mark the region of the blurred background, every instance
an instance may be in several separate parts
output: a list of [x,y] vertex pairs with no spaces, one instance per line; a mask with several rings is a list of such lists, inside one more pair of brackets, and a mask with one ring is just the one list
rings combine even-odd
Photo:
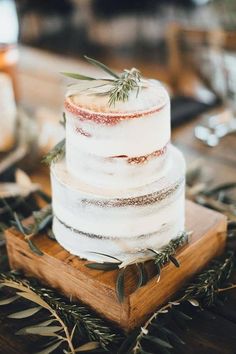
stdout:
[[236,123],[234,116],[236,108],[236,0],[121,0],[117,1],[101,0],[0,0],[0,158],[0,179],[4,174],[14,162],[21,161],[21,166],[27,171],[34,171],[43,155],[49,151],[63,136],[63,128],[58,124],[63,110],[63,98],[68,81],[60,74],[61,70],[88,73],[92,70],[83,58],[85,54],[98,59],[118,71],[135,66],[140,69],[143,75],[163,81],[170,93],[172,106],[172,130],[174,139],[179,128],[191,122],[191,137],[208,147],[217,147],[225,136],[236,132]]

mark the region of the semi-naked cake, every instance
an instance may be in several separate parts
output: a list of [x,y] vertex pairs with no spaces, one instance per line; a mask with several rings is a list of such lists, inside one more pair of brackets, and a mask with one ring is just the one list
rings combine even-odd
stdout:
[[107,95],[99,94],[84,90],[69,89],[65,101],[66,127],[66,153],[64,159],[51,165],[52,196],[54,217],[53,222],[53,231],[58,242],[71,253],[87,260],[100,261],[109,261],[105,254],[126,262],[148,256],[149,249],[158,250],[184,231],[185,175],[185,163],[181,152],[170,143],[170,102],[168,92],[157,80],[146,80],[137,95],[136,90],[131,90],[126,100],[119,100],[113,105],[109,104]]

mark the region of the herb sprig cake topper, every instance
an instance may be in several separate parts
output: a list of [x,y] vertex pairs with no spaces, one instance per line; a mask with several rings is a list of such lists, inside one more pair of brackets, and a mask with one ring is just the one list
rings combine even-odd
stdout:
[[108,106],[115,106],[116,102],[121,101],[123,102],[128,101],[131,91],[136,90],[136,98],[139,93],[141,88],[145,87],[145,80],[141,76],[141,74],[139,70],[133,67],[130,70],[126,69],[119,75],[112,70],[104,64],[98,61],[87,56],[84,56],[87,61],[91,64],[101,69],[111,77],[107,78],[98,78],[87,76],[77,73],[63,72],[62,74],[66,76],[81,81],[76,84],[71,84],[70,87],[81,93],[86,91],[90,94],[101,96],[108,96]]

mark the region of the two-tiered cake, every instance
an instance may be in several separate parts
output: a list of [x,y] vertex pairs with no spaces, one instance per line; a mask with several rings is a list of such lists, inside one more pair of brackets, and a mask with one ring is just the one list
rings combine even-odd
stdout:
[[136,90],[130,90],[128,99],[124,101],[120,100],[113,105],[109,105],[107,95],[93,94],[84,90],[69,92],[65,101],[66,123],[66,154],[64,160],[52,164],[51,169],[53,208],[54,213],[53,230],[56,238],[63,247],[73,254],[89,260],[110,260],[96,253],[103,253],[125,261],[148,255],[148,249],[158,249],[180,234],[184,229],[185,175],[185,163],[182,155],[170,142],[170,103],[168,93],[158,81],[147,80],[137,95]]

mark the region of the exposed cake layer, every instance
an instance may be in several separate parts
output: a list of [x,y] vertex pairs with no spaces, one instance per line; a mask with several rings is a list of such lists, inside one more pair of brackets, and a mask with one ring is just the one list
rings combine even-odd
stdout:
[[138,187],[153,182],[164,167],[164,162],[170,137],[170,106],[167,91],[156,81],[148,81],[147,87],[142,89],[137,99],[133,98],[134,92],[128,102],[118,102],[115,108],[107,106],[107,97],[81,94],[68,97],[65,104],[66,110],[66,160],[68,171],[86,183],[96,186],[104,186],[108,188]]
[[184,231],[184,219],[182,214],[180,211],[180,207],[183,211],[184,205],[184,199],[182,198],[178,204],[179,211],[178,220],[172,220],[172,222],[167,225],[165,225],[157,231],[150,234],[146,234],[131,238],[108,238],[97,235],[92,235],[83,233],[78,230],[74,229],[62,222],[55,216],[53,220],[53,231],[56,236],[57,241],[68,251],[72,254],[88,260],[100,262],[105,261],[112,261],[107,257],[95,253],[103,253],[117,258],[123,262],[128,262],[135,259],[146,257],[151,253],[147,249],[153,249],[157,250],[179,235]]
[[74,254],[90,259],[96,258],[92,252],[101,252],[118,256],[123,260],[145,248],[159,248],[166,243],[184,229],[184,186],[185,164],[181,153],[175,148],[171,146],[168,167],[162,177],[156,181],[141,188],[125,189],[118,191],[92,187],[72,176],[67,170],[64,161],[51,166],[54,217],[53,228],[56,238],[62,246]]
[[169,160],[169,149],[167,145],[151,154],[132,158],[125,155],[121,155],[105,157],[87,153],[78,149],[71,149],[70,143],[66,143],[66,163],[68,171],[73,175],[83,181],[93,186],[109,189],[123,189],[140,187],[153,182],[165,174],[165,172],[168,168]]

